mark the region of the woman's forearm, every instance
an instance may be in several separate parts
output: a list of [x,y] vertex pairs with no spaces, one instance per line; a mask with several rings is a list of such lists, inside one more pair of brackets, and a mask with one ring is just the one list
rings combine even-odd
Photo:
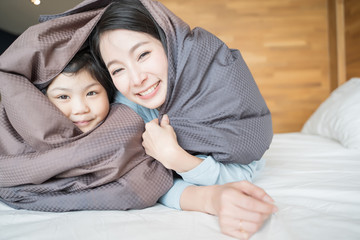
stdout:
[[192,169],[188,171],[182,172],[177,172],[185,181],[197,185],[210,186],[208,185],[223,184],[233,182],[246,180],[247,181],[252,182],[253,180],[265,166],[265,158],[258,161],[254,161],[247,165],[243,165],[235,163],[224,163],[216,161],[212,156],[200,155],[195,155],[203,160],[199,165]]
[[199,186],[191,185],[193,186],[188,186],[183,192],[180,199],[180,206],[182,210],[191,211],[197,211],[206,213],[214,215],[217,215],[214,206],[212,202],[214,197],[213,195],[215,192],[216,185],[214,186]]
[[179,146],[178,145],[178,149],[172,154],[171,161],[168,162],[171,164],[169,168],[179,173],[186,172],[190,171],[198,166],[202,163],[203,159],[200,158],[192,155],[187,152]]

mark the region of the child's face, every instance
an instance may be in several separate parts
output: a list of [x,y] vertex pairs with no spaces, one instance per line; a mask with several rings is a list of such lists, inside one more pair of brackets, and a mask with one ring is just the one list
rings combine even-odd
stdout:
[[47,95],[50,101],[58,107],[63,114],[71,120],[81,131],[86,132],[95,128],[99,123],[105,119],[109,111],[109,103],[107,93],[103,86],[96,80],[85,70],[82,70],[75,74],[60,74],[52,81],[47,90]]

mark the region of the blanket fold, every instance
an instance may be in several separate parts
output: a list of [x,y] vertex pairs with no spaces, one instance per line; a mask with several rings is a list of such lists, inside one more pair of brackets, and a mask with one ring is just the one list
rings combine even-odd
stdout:
[[172,173],[146,154],[141,144],[144,122],[136,113],[124,105],[114,104],[105,121],[91,132],[83,133],[51,103],[38,88],[48,84],[54,77],[58,75],[84,43],[96,23],[101,16],[103,9],[96,9],[80,13],[58,17],[31,27],[24,32],[0,57],[0,91],[1,97],[0,114],[0,201],[16,208],[43,211],[104,210],[116,210],[139,209],[154,205],[157,201],[172,185]]

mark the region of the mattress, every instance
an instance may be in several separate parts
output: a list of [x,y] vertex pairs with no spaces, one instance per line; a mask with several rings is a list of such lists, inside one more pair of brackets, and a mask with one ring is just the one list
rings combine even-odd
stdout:
[[[321,136],[295,132],[297,133],[275,134],[274,138],[269,150],[265,153],[266,167],[255,180],[255,184],[265,189],[274,199],[280,211],[271,216],[264,225],[251,239],[256,240],[283,240],[342,239],[351,240],[360,239],[360,150],[346,148],[337,141]],[[124,239],[138,240],[143,239],[164,239],[181,240],[192,239],[221,240],[234,239],[221,233],[217,221],[217,217],[197,212],[182,211],[171,209],[159,204],[142,210],[118,211],[85,211],[58,213],[39,212],[23,210],[16,210],[0,203],[0,240],[23,240],[59,239],[76,240],[85,239],[89,240]]]

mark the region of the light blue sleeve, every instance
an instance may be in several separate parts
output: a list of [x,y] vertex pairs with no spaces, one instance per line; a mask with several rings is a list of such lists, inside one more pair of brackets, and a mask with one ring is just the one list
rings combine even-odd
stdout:
[[134,110],[144,121],[146,123],[156,118],[158,118],[159,113],[157,109],[149,109],[140,105],[137,104],[129,100],[118,91],[117,92],[115,98],[115,102],[124,104],[128,106]]
[[223,184],[231,182],[246,180],[252,182],[258,173],[264,168],[265,164],[265,158],[258,161],[254,161],[248,165],[244,165],[233,163],[222,163],[215,160],[210,156],[200,155],[196,156],[204,159],[201,164],[189,171],[181,173],[177,172],[184,180],[184,181],[198,185],[208,185]]
[[173,185],[168,192],[163,195],[159,200],[158,202],[168,207],[176,209],[181,210],[180,203],[180,199],[182,194],[186,187],[193,185],[193,184],[186,182],[182,179],[178,178],[175,178],[174,181]]

